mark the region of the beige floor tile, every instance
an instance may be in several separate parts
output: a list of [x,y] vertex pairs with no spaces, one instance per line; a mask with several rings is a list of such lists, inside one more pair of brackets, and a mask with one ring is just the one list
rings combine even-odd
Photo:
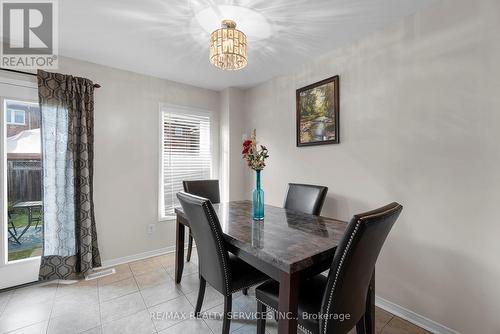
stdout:
[[[184,265],[183,272],[183,276],[193,274],[198,272],[198,264],[195,262],[189,261],[191,262],[185,262]],[[170,276],[171,275],[173,278],[175,274],[175,267],[170,267],[166,269]]]
[[146,259],[130,263],[129,265],[131,270],[134,275],[139,275],[154,271],[161,269],[163,269],[160,259],[156,258],[148,258],[150,259]]
[[19,311],[20,309],[18,305],[8,303],[4,311],[0,317],[0,333],[11,331],[48,320],[51,312],[53,301],[45,302],[34,304],[24,304],[22,307],[22,312]]
[[[203,312],[203,316],[204,320],[209,327],[213,333],[222,333],[222,327],[223,323],[222,318],[224,309],[223,304],[217,306]],[[230,332],[234,331],[248,324],[248,320],[232,320],[230,324]],[[239,312],[235,307],[232,311]]]
[[84,292],[72,292],[68,294],[61,296],[57,296],[54,301],[52,313],[52,316],[57,316],[67,312],[78,311],[83,305],[87,305],[98,304],[99,300],[97,290],[91,290],[86,293]]
[[115,320],[102,326],[102,334],[147,334],[156,333],[156,330],[150,316],[149,311],[144,310],[134,314],[121,319]]
[[158,257],[160,262],[165,269],[171,268],[175,267],[175,253],[167,253],[169,254],[162,255]]
[[97,296],[93,297],[88,296],[80,299],[72,298],[58,297],[55,301],[52,309],[51,318],[57,317],[68,314],[77,314],[81,312],[91,312],[97,308],[99,311],[98,300]]
[[9,300],[13,294],[13,291],[8,291],[6,292],[0,293],[0,317]]
[[98,283],[99,285],[104,284],[102,285],[107,284],[123,280],[132,277],[132,272],[128,264],[123,264],[115,266],[111,267],[114,268],[116,272],[115,274],[109,275],[103,277],[98,279]]
[[140,289],[145,289],[164,284],[170,284],[174,282],[172,278],[168,275],[164,268],[160,269],[143,274],[135,276],[135,279]]
[[34,324],[8,333],[11,334],[46,334],[47,329],[48,325],[48,321],[45,321],[40,323]]
[[159,334],[180,334],[178,333],[187,334],[200,334],[211,333],[208,327],[202,319],[188,319],[177,324],[173,326],[159,332]]
[[153,321],[158,331],[165,329],[190,318],[194,312],[194,308],[184,296],[181,296],[177,298],[155,306],[148,309],[153,318]]
[[63,334],[78,333],[92,329],[101,324],[99,306],[99,304],[93,304],[89,305],[81,305],[80,310],[69,310],[65,312],[61,310],[59,314],[53,314],[50,319],[47,334]]
[[93,328],[89,330],[79,333],[80,334],[102,334],[102,330],[101,326],[100,326]]
[[141,290],[140,292],[144,300],[147,307],[151,307],[176,298],[183,294],[177,287],[171,278],[169,281],[153,287]]
[[[232,312],[235,314],[242,313],[242,315],[237,319],[232,319],[230,330],[233,331],[245,326],[252,325],[253,327],[256,323],[256,320],[252,319],[251,318],[255,311],[256,313],[256,301],[254,297],[241,295],[242,296],[233,296]],[[205,321],[215,334],[222,330],[222,320],[215,319],[214,319],[217,314],[220,318],[223,313],[223,303],[204,312],[204,317],[210,317],[210,319],[206,319]]]
[[[224,298],[222,294],[213,288],[207,285],[201,310],[204,311],[214,307],[223,303],[224,302]],[[194,291],[186,295],[186,297],[193,306],[195,306],[197,301],[198,291]]]
[[69,297],[77,299],[90,294],[94,295],[97,291],[97,280],[81,280],[77,281],[60,281],[56,294],[56,298],[60,297],[65,296]]
[[109,300],[116,298],[138,291],[138,287],[134,278],[135,277],[131,277],[124,280],[102,285],[99,282],[98,292],[99,290],[99,301],[102,303]]
[[[232,332],[232,333],[237,334],[255,334],[257,329],[256,328],[256,321],[248,321],[249,323],[239,328]],[[298,332],[299,334],[303,334],[299,331]]]
[[[266,323],[266,333],[271,334],[277,334],[278,332],[278,323],[274,320],[267,320]],[[298,331],[298,333],[302,333],[300,332]],[[351,334],[350,332],[349,334]]]
[[376,307],[375,316],[375,323],[376,333],[380,333],[382,329],[386,326],[393,317],[393,315],[380,308]]
[[14,290],[14,292],[8,302],[7,306],[25,307],[23,306],[25,305],[41,303],[50,303],[54,300],[56,293],[57,287],[57,283],[52,284],[40,285],[35,285]]
[[122,318],[129,315],[134,314],[146,308],[142,297],[139,292],[137,292],[125,296],[113,299],[109,301],[103,302],[100,307],[102,323],[104,324],[111,321]]
[[407,321],[397,317],[394,317],[381,331],[382,334],[424,334],[429,332]]
[[185,275],[183,275],[181,282],[177,285],[180,290],[184,293],[187,294],[194,291],[198,291],[199,285],[199,276],[196,272],[195,274]]

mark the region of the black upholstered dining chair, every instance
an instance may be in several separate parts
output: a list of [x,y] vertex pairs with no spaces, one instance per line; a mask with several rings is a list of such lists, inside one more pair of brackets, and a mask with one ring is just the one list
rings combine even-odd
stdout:
[[318,216],[320,215],[328,191],[328,187],[322,186],[303,184],[290,183],[289,182],[284,204],[284,208]]
[[[368,290],[378,256],[387,236],[402,210],[402,206],[396,202],[375,210],[354,216],[350,222],[333,258],[328,276],[318,275],[301,279],[298,306],[298,327],[306,333],[315,334],[346,334],[356,325],[358,332],[365,332],[365,320],[364,315]],[[256,293],[258,312],[266,312],[267,307],[278,311],[279,283],[275,281],[269,281],[257,287]],[[263,334],[265,330],[265,317],[260,317],[257,326],[257,334]],[[307,314],[315,316],[304,316]]]
[[[219,180],[193,180],[191,181],[183,181],[183,187],[185,192],[209,199],[213,203],[220,203],[220,199]],[[187,256],[186,261],[189,262],[191,257],[193,244],[193,237],[190,229],[189,232],[189,236]]]
[[212,203],[207,199],[183,192],[179,192],[177,196],[188,219],[191,227],[192,232],[198,248],[200,283],[195,311],[195,315],[199,315],[203,302],[206,284],[207,282],[215,289],[224,295],[224,308],[222,333],[225,334],[229,333],[230,325],[230,313],[232,309],[232,294],[236,292],[261,283],[269,279],[266,275],[227,251],[223,233],[216,213],[213,208]]
[[[307,184],[289,183],[286,194],[284,204],[284,208],[287,209],[317,216],[321,215],[322,208],[328,192],[328,187],[324,186],[313,185]],[[331,263],[331,259],[326,259],[323,262],[316,264],[302,274],[306,276],[311,276],[324,271],[327,270]]]

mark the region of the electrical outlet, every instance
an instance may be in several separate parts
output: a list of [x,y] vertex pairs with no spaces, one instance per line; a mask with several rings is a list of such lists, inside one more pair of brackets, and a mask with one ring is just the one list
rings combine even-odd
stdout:
[[150,224],[148,227],[148,234],[150,234],[154,233],[156,226],[155,224]]

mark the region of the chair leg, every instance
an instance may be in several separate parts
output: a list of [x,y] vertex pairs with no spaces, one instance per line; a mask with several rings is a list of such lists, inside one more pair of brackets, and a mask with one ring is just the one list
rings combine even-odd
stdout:
[[265,319],[266,309],[266,305],[257,301],[257,334],[265,334],[266,318]]
[[193,245],[193,237],[190,230],[189,236],[188,247],[187,256],[187,260],[185,261],[189,262],[191,258],[192,249]]
[[366,334],[365,317],[364,315],[363,315],[356,325],[356,334]]
[[242,291],[243,295],[248,295],[248,288],[244,288]]
[[14,233],[10,230],[8,230],[8,232],[10,235],[9,239],[13,239],[18,245],[21,245],[21,243],[17,236],[13,234]]
[[230,321],[231,321],[230,317],[230,313],[232,309],[232,295],[228,295],[230,296],[225,296],[224,304],[224,308],[223,323],[222,334],[228,334],[230,330]]
[[200,280],[200,284],[199,288],[197,301],[195,309],[195,316],[198,317],[199,317],[201,309],[203,302],[205,291],[206,285],[206,281],[200,274],[199,278]]
[[9,223],[11,226],[14,232],[14,236],[15,234],[17,237],[18,232],[17,234],[17,230],[13,222],[11,221],[9,221]]

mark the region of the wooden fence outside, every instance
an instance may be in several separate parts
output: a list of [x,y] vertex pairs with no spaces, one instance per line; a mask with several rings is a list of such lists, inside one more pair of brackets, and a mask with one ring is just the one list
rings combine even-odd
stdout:
[[14,204],[18,202],[31,201],[40,201],[42,198],[42,169],[40,160],[7,160],[7,178],[8,202]]

